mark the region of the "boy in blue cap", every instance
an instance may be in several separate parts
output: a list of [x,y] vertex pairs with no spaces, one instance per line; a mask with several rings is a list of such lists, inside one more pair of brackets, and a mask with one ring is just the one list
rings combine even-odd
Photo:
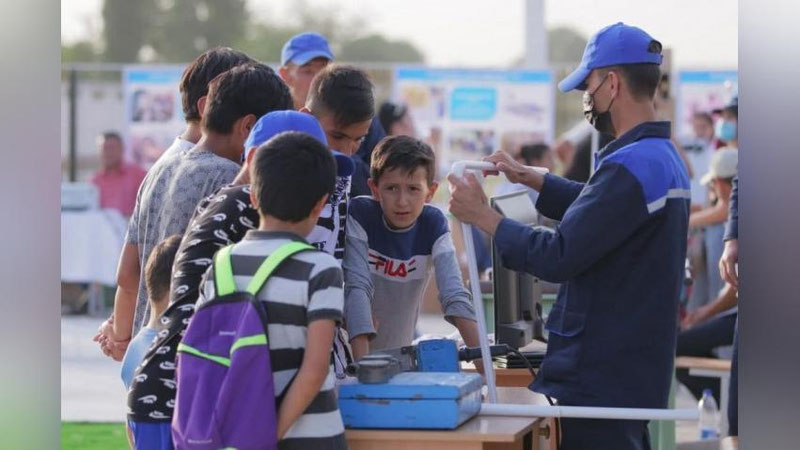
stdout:
[[[616,138],[597,153],[595,172],[585,185],[549,174],[543,176],[524,167],[502,151],[486,157],[513,182],[522,183],[540,192],[536,208],[546,216],[562,222],[554,231],[529,227],[505,218],[490,208],[476,180],[470,176],[463,180],[450,175],[452,195],[449,209],[459,220],[476,225],[494,237],[504,266],[563,284],[547,321],[549,340],[547,354],[531,389],[557,399],[560,405],[649,408],[667,408],[674,361],[678,303],[685,258],[690,196],[688,172],[670,138],[670,122],[657,122],[653,98],[660,79],[661,44],[639,28],[618,23],[600,30],[588,43],[579,67],[559,84],[560,91],[584,90],[583,105],[585,117],[595,128]],[[562,418],[562,449],[650,449],[646,420],[599,420]]]

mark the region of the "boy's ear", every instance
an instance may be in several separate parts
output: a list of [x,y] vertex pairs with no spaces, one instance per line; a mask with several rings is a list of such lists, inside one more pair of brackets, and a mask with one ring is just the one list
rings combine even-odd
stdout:
[[246,164],[249,165],[251,164],[255,154],[258,147],[259,146],[255,146],[250,148],[246,158]]
[[434,181],[429,185],[429,190],[427,195],[424,202],[428,203],[431,201],[438,187],[438,182]]
[[311,212],[311,217],[318,218],[322,211],[322,210],[327,203],[329,198],[329,194],[325,194],[315,205]]
[[281,79],[288,85],[289,83],[289,71],[287,67],[285,66],[281,66],[280,68],[279,66],[278,74]]
[[241,133],[245,136],[245,140],[249,136],[250,132],[254,126],[258,118],[253,114],[248,114],[239,119],[236,125]]
[[378,199],[378,189],[372,178],[368,178],[367,181],[369,187],[372,193],[373,198]]
[[304,106],[300,108],[299,112],[306,113],[306,114],[313,115],[311,111],[308,107]]
[[255,190],[251,188],[250,191],[250,200],[253,207],[257,212],[258,210],[258,203],[257,198],[255,194]]
[[201,118],[204,116],[204,113],[206,105],[207,100],[207,96],[201,96],[197,101],[196,105],[197,107],[198,112]]

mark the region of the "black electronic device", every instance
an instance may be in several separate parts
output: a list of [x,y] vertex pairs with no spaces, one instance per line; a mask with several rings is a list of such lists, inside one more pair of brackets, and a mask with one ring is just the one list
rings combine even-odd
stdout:
[[[542,286],[540,280],[530,274],[519,272],[503,267],[493,238],[492,246],[495,342],[499,344],[506,344],[516,349],[523,347],[535,339],[544,340],[541,313]],[[493,208],[506,217],[526,225],[535,226],[538,222],[538,213],[526,189],[490,198],[490,203]]]

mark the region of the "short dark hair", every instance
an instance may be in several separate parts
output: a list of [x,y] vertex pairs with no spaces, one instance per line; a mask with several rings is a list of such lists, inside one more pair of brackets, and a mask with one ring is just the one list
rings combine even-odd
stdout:
[[176,234],[168,237],[153,248],[148,257],[144,272],[146,289],[149,299],[154,302],[158,302],[169,297],[172,266],[181,241],[181,236]]
[[203,129],[228,135],[232,130],[234,122],[251,113],[257,118],[271,111],[291,109],[292,103],[290,92],[288,88],[276,73],[269,67],[260,63],[248,63],[234,68],[217,76],[209,85],[208,98],[203,119]]
[[426,171],[426,177],[429,185],[433,184],[435,172],[435,155],[430,146],[424,142],[413,137],[402,135],[384,137],[376,146],[371,157],[371,177],[374,183],[378,184],[381,176],[386,172],[395,168],[399,168],[410,174],[419,167],[423,167]]
[[110,130],[103,132],[100,136],[103,140],[114,139],[121,143],[123,142],[123,140],[119,132],[111,130]]
[[652,63],[643,63],[641,64],[627,64],[600,68],[601,74],[605,75],[608,71],[616,71],[620,73],[625,80],[629,90],[634,98],[638,100],[648,99],[652,100],[655,95],[656,91],[661,79],[660,65]]
[[330,151],[315,138],[305,133],[297,132],[283,132],[272,138],[257,149],[252,165],[251,186],[257,200],[259,212],[266,216],[271,216],[283,221],[298,222],[308,217],[314,207],[324,195],[333,193],[336,181],[336,163]]
[[713,126],[713,120],[712,116],[708,113],[707,112],[699,111],[700,112],[695,112],[692,116],[693,119],[697,119],[702,120]]
[[196,58],[183,72],[180,82],[180,90],[182,98],[182,107],[185,121],[200,121],[201,117],[196,104],[200,98],[208,94],[208,84],[220,74],[236,66],[254,61],[250,57],[243,53],[227,47],[216,47],[205,52]]
[[306,106],[315,116],[326,113],[332,114],[335,123],[341,126],[347,126],[372,119],[375,114],[375,105],[373,89],[373,83],[365,72],[353,66],[330,64],[318,73],[311,82],[307,99]]
[[532,161],[539,160],[545,156],[545,154],[551,150],[549,146],[543,143],[536,143],[534,144],[528,144],[522,145],[520,151],[520,155],[525,162],[526,165],[532,165]]
[[380,122],[384,130],[388,133],[392,125],[396,122],[401,120],[408,110],[405,105],[395,103],[387,101],[383,103],[379,109],[378,116]]

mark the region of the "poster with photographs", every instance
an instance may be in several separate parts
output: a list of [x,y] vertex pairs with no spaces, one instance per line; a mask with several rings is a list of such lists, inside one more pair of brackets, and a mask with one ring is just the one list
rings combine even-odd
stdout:
[[555,109],[553,76],[550,71],[459,69],[438,69],[411,67],[399,67],[394,72],[393,100],[407,105],[420,137],[432,144],[437,155],[440,171],[445,173],[453,162],[466,159],[479,159],[499,149],[514,153],[518,151],[520,146],[527,143],[553,142]]
[[679,71],[677,79],[678,83],[676,100],[676,134],[679,139],[683,140],[691,138],[693,134],[691,119],[693,115],[698,112],[710,113],[715,109],[723,107],[738,91],[738,75],[736,71],[706,71],[693,70],[689,71]]
[[127,159],[146,169],[150,168],[155,161],[182,131],[185,125],[182,110],[179,84],[183,66],[128,66],[123,71],[123,90],[126,120]]

